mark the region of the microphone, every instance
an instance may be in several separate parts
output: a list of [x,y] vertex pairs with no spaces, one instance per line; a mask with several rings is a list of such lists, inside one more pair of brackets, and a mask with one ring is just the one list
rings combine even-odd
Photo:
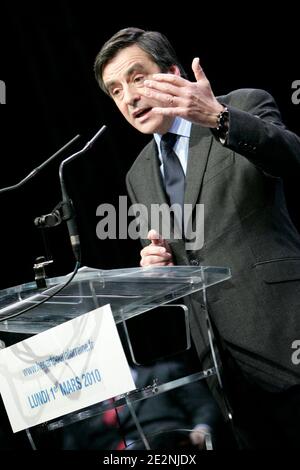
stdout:
[[44,162],[33,170],[24,178],[19,182],[14,185],[3,188],[0,189],[0,194],[9,191],[16,189],[17,189],[22,186],[28,181],[36,175],[49,163],[55,158],[59,155],[74,142],[81,136],[78,134],[68,142]]
[[68,208],[70,215],[66,220],[68,230],[71,244],[76,261],[80,263],[81,252],[80,247],[80,240],[72,201],[69,197],[67,192],[64,180],[63,175],[64,168],[66,164],[83,154],[89,149],[91,148],[94,143],[106,129],[108,127],[104,124],[101,128],[83,148],[69,157],[62,161],[59,168],[59,174],[62,196],[62,205]]

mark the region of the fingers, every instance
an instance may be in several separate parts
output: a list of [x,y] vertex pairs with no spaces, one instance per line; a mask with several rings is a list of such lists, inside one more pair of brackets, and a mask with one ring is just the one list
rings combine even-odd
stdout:
[[142,267],[155,266],[174,266],[174,264],[173,262],[169,260],[163,259],[161,257],[153,256],[149,256],[141,258],[140,265]]
[[182,87],[176,86],[174,84],[161,82],[154,80],[145,80],[144,82],[145,92],[158,91],[162,93],[168,94],[172,94],[174,96],[179,96]]
[[177,117],[175,116],[180,116],[184,118],[187,118],[188,116],[187,109],[182,107],[153,107],[151,111],[152,113],[157,114],[168,116]]
[[197,56],[197,58],[194,58],[192,62],[192,70],[193,70],[196,81],[203,80],[201,79],[206,78],[205,74],[200,64],[200,60]]
[[179,99],[175,96],[169,91],[166,93],[160,91],[152,90],[145,88],[145,89],[140,91],[140,94],[150,99],[154,106],[157,105],[162,105],[171,107],[173,106],[177,106],[179,103]]
[[162,247],[158,245],[154,245],[152,244],[142,249],[141,254],[141,260],[140,265],[143,266],[158,265],[163,266],[169,265],[169,263],[173,263],[172,261],[172,257],[171,253],[168,252],[165,247]]
[[156,73],[158,74],[154,74],[151,76],[151,80],[145,80],[145,82],[147,81],[164,82],[170,84],[172,84],[177,87],[180,86],[185,86],[187,81],[187,80],[182,77],[178,75],[167,73]]
[[151,100],[153,107],[169,107],[178,106],[180,102],[180,90],[182,89],[169,83],[164,83],[153,80],[145,80],[144,85],[144,89],[140,89],[140,94]]
[[176,75],[172,74],[154,74],[150,80],[148,79],[144,81],[144,89],[141,89],[140,93],[144,96],[154,101],[154,106],[159,105],[172,107],[173,106],[178,106],[180,102],[180,98],[182,97],[182,93],[181,89],[189,83],[188,81]]
[[167,241],[160,236],[158,232],[153,229],[149,231],[147,238],[151,241],[151,244],[141,250],[141,260],[140,265],[143,267],[152,265],[159,266],[169,266],[173,265],[172,255],[169,247]]

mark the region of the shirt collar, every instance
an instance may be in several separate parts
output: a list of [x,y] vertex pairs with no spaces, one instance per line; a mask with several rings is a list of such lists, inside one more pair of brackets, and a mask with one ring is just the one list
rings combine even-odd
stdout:
[[[171,127],[168,132],[173,133],[182,137],[186,137],[189,138],[190,136],[192,122],[188,121],[183,118],[177,116],[174,120]],[[154,137],[154,138],[158,147],[160,146],[160,142],[162,135],[155,132]]]

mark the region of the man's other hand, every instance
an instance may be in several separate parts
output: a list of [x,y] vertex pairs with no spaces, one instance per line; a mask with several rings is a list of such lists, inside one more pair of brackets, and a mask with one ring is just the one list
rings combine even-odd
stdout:
[[147,238],[152,242],[149,245],[141,250],[141,259],[140,264],[142,267],[149,266],[174,266],[171,250],[167,241],[160,236],[158,232],[152,229],[148,232]]

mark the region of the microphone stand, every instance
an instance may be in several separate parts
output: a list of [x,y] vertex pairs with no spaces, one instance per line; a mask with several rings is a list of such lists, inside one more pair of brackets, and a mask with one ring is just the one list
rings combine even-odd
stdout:
[[72,248],[76,261],[80,265],[81,250],[80,249],[80,241],[73,204],[67,192],[63,174],[64,170],[66,164],[72,161],[90,149],[94,143],[107,128],[104,124],[86,145],[80,150],[61,162],[59,169],[59,175],[62,197],[62,201],[55,207],[51,213],[38,217],[34,220],[34,224],[38,227],[53,227],[60,224],[63,220],[66,221]]
[[[73,213],[70,219],[70,221],[72,217],[73,228],[69,223],[68,227],[70,235],[74,232],[77,243],[76,244],[76,254],[74,253],[76,257],[76,264],[74,269],[67,281],[63,284],[58,286],[57,290],[55,290],[49,295],[43,296],[42,300],[18,312],[9,315],[4,317],[0,317],[0,322],[3,322],[19,316],[40,306],[52,298],[59,293],[69,285],[77,273],[80,266],[80,252],[79,237],[77,233],[77,229]],[[67,193],[64,182],[63,177],[63,173],[64,165],[74,159],[88,150],[93,144],[99,136],[103,133],[106,128],[105,124],[86,145],[83,149],[77,152],[66,159],[61,163],[59,171],[62,193],[64,204],[62,203],[62,208],[65,205],[70,205],[70,200]],[[35,225],[39,226],[38,219],[42,219],[46,216],[34,220]],[[63,219],[61,217],[60,223]]]
[[19,182],[14,185],[3,188],[0,189],[0,194],[9,191],[20,188],[22,186],[28,181],[36,175],[49,163],[59,155],[67,148],[81,136],[78,134],[68,142],[44,162],[33,170],[23,179]]
[[[27,176],[17,183],[13,185],[6,187],[0,189],[0,194],[17,189],[21,187],[35,176],[47,165],[58,156],[65,150],[75,142],[81,135],[78,134],[70,140],[62,147],[41,164],[30,172]],[[35,279],[36,277],[38,287],[45,286],[45,275],[43,279],[41,277],[41,273],[44,272],[44,267],[48,264],[54,262],[49,260],[47,262],[44,257],[42,263],[42,259],[35,263],[34,265]]]

